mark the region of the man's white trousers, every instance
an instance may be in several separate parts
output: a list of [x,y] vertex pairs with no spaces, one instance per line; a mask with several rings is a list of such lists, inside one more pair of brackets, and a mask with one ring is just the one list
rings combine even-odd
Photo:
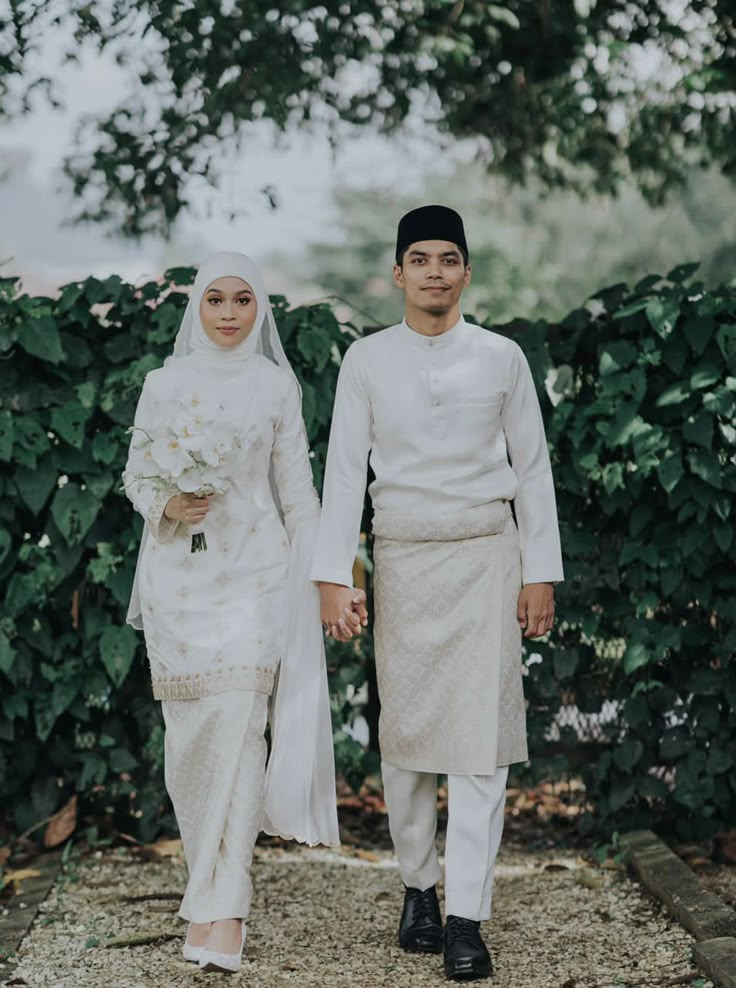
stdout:
[[[448,775],[448,819],[445,855],[445,913],[473,920],[486,920],[490,918],[495,863],[503,832],[508,766],[503,766],[493,775]],[[383,761],[382,768],[385,799],[388,811],[390,831],[404,886],[425,890],[436,884],[441,875],[435,843],[437,824],[437,778],[436,774],[399,769]]]

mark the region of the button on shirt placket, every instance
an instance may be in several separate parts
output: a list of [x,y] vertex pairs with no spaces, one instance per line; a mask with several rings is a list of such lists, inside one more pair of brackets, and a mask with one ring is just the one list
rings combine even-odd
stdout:
[[429,340],[426,345],[426,353],[429,358],[427,375],[431,408],[431,430],[434,438],[443,438],[446,430],[445,411],[439,387],[438,360],[439,350],[435,340]]

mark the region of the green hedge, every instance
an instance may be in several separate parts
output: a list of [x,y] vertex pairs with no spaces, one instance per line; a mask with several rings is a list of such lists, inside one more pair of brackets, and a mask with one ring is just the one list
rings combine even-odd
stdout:
[[[736,294],[728,287],[707,293],[686,268],[642,281],[632,292],[620,285],[601,293],[558,325],[518,323],[496,328],[519,340],[528,354],[542,399],[553,456],[568,580],[558,591],[559,624],[550,641],[529,648],[526,692],[530,703],[531,777],[582,770],[596,812],[587,822],[600,828],[674,821],[681,836],[706,834],[732,821],[736,810],[736,682],[733,665],[736,608],[731,505],[736,483]],[[147,840],[172,823],[162,789],[162,730],[157,706],[152,702],[141,638],[123,623],[141,524],[118,489],[134,408],[145,372],[158,365],[170,348],[193,272],[181,269],[167,272],[162,282],[134,287],[114,278],[67,285],[56,299],[24,296],[12,278],[0,282],[0,571],[4,598],[0,627],[0,804],[12,808],[11,826],[23,831],[53,812],[73,790],[84,794],[89,815],[112,815],[119,828]],[[283,297],[274,304],[287,351],[303,383],[305,416],[320,482],[339,358],[349,340],[326,305],[289,310]],[[350,691],[366,678],[364,653],[346,645],[329,650],[338,764],[355,785],[376,762],[338,728],[351,716]],[[554,728],[562,701],[574,725]]]
[[[649,275],[630,292],[623,284],[604,290],[558,325],[517,324],[507,327],[528,352],[542,394],[549,389],[558,403],[544,402],[558,498],[567,581],[558,591],[558,628],[527,677],[532,751],[540,750],[562,699],[580,711],[573,718],[591,743],[580,748],[575,722],[561,729],[555,764],[558,772],[581,767],[599,824],[605,828],[655,825],[672,826],[681,838],[706,835],[733,823],[736,813],[736,580],[733,502],[736,486],[736,293],[729,285],[710,292],[691,280],[698,265],[683,265],[664,278]],[[590,715],[599,714],[608,700],[609,721],[590,727]]]
[[[146,373],[161,364],[170,349],[187,297],[180,287],[192,283],[192,269],[172,269],[159,281],[135,287],[115,278],[65,285],[57,299],[23,296],[12,278],[0,282],[0,583],[4,587],[0,639],[0,806],[12,808],[12,826],[21,832],[52,813],[73,789],[86,795],[89,814],[114,813],[118,827],[147,840],[169,823],[163,791],[161,719],[151,693],[141,636],[124,623],[142,524],[119,489],[136,402]],[[304,414],[314,454],[315,480],[320,484],[329,430],[329,421],[340,356],[350,341],[327,305],[289,310],[283,297],[272,299],[286,349],[302,381]],[[353,715],[345,697],[347,684],[360,685],[364,677],[362,657],[344,646],[330,651],[336,726]],[[372,761],[349,737],[335,730],[340,767],[357,783]]]

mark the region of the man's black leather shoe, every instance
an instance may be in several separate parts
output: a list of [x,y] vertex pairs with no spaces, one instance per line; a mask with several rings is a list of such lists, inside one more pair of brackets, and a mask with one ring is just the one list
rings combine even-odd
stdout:
[[424,891],[413,888],[406,888],[403,910],[399,930],[399,943],[402,949],[410,952],[427,953],[440,953],[442,949],[442,919],[436,892],[436,887],[432,887]]
[[461,917],[449,915],[446,919],[443,941],[444,959],[444,967],[447,977],[452,980],[476,980],[490,977],[494,973],[490,955],[480,935],[480,923]]

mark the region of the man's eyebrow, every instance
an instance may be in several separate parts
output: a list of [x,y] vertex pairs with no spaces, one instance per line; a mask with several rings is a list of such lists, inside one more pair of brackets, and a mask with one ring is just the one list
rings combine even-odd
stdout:
[[[461,256],[459,249],[452,248],[452,249],[441,252],[439,256],[444,257],[452,256],[457,257]],[[408,252],[408,256],[429,257],[429,253],[425,251],[412,249]]]

